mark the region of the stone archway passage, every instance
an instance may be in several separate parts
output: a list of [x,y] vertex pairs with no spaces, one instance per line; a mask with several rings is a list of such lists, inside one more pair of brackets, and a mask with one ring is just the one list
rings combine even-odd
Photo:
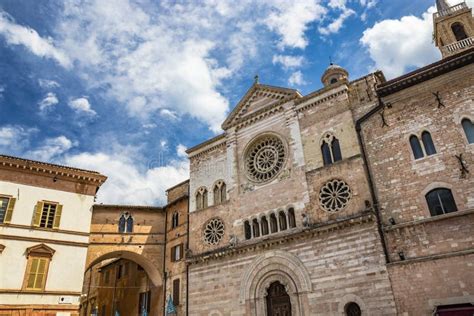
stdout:
[[290,297],[287,292],[284,285],[277,281],[272,283],[267,291],[266,303],[267,305],[267,316],[291,316],[291,306]]
[[153,262],[143,255],[138,254],[134,252],[123,250],[116,250],[118,251],[113,251],[100,255],[91,261],[88,265],[86,271],[103,260],[115,258],[121,258],[129,260],[134,262],[141,266],[146,272],[151,281],[155,287],[159,287],[163,285],[161,273],[157,267],[153,263]]

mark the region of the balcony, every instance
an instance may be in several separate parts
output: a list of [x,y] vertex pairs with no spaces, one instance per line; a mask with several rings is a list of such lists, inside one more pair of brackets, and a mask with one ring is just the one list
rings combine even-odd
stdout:
[[447,16],[452,14],[456,12],[464,9],[468,9],[467,3],[463,2],[459,4],[451,7],[445,10],[442,10],[433,14],[435,19],[441,17]]
[[474,46],[474,37],[470,37],[463,40],[447,45],[442,47],[443,56],[448,56],[469,48]]

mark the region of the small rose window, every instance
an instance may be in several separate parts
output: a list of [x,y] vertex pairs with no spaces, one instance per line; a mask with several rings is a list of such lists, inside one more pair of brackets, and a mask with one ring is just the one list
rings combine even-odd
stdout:
[[217,245],[222,239],[223,238],[225,229],[224,224],[221,219],[215,218],[216,219],[211,219],[206,225],[204,231],[204,239],[207,244],[212,245]]
[[324,210],[330,212],[335,212],[340,211],[345,208],[352,196],[352,193],[350,187],[343,180],[334,179],[325,183],[321,188],[319,193],[319,197],[320,207]]

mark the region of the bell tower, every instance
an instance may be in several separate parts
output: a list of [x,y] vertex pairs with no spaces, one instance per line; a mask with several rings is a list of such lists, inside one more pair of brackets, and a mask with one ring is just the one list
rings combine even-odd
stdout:
[[452,6],[448,4],[447,0],[436,0],[437,12],[435,12],[433,16],[434,32],[434,39],[436,46],[440,49],[443,58],[456,54],[469,48],[474,46],[474,19],[472,15],[472,9],[468,7],[465,2]]

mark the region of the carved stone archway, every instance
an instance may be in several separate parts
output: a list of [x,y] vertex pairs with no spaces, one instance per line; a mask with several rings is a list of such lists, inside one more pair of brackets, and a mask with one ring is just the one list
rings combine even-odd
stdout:
[[243,276],[240,291],[240,303],[245,305],[246,314],[256,316],[267,315],[266,306],[266,297],[268,289],[271,284],[278,281],[285,286],[286,291],[290,297],[292,313],[292,316],[299,316],[308,315],[306,312],[308,303],[307,298],[307,294],[312,291],[312,283],[308,272],[299,258],[289,253],[281,251],[269,251],[261,256],[257,257],[248,268]]

